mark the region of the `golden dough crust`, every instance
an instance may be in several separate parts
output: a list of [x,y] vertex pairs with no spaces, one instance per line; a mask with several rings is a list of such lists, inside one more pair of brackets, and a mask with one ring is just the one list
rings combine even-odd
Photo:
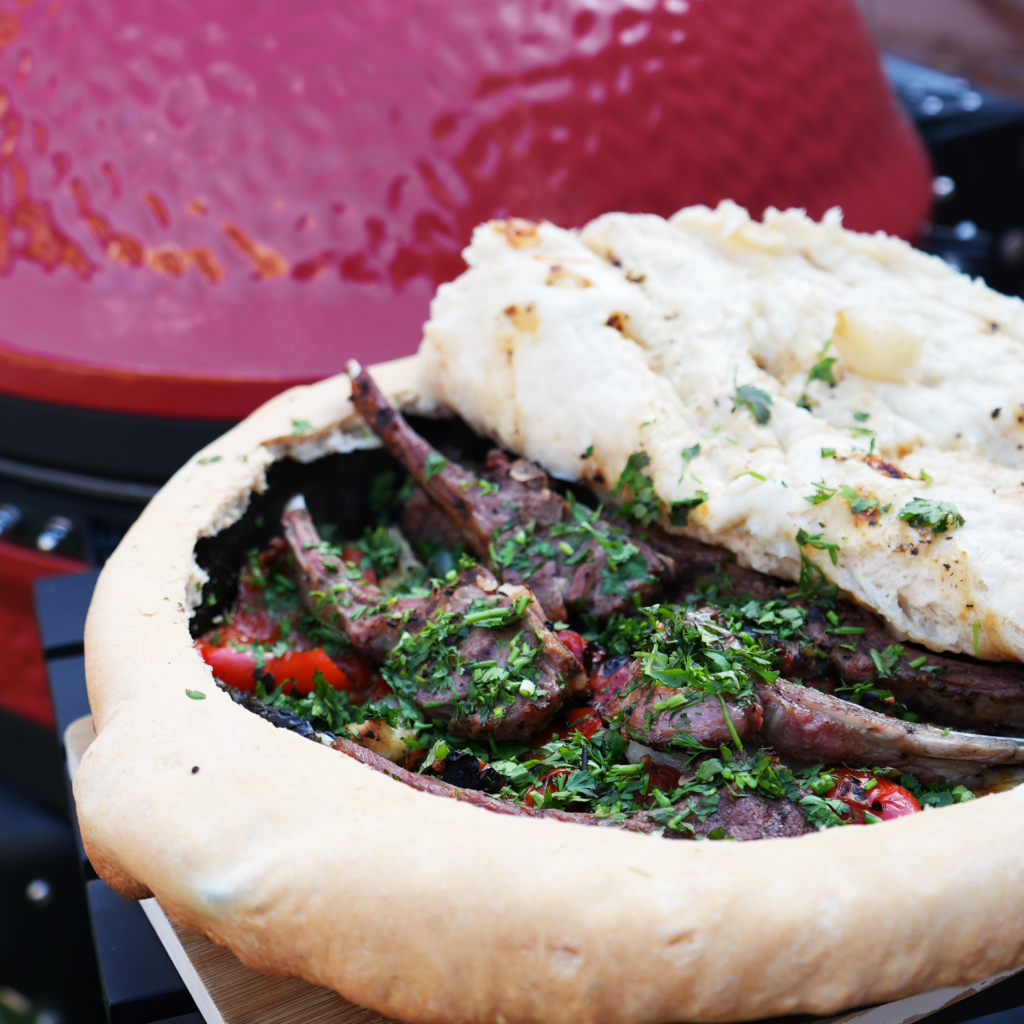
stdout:
[[[330,749],[269,725],[219,692],[189,636],[186,593],[198,583],[192,558],[196,540],[230,524],[281,449],[332,436],[332,424],[354,425],[345,376],[279,395],[184,466],[151,502],[100,574],[86,629],[86,670],[97,735],[73,784],[84,842],[97,872],[125,896],[154,894],[175,921],[231,948],[248,966],[330,987],[355,1002],[410,1022],[541,1024],[604,1022],[737,1021],[791,1013],[825,1014],[980,979],[1024,963],[1024,788],[875,826],[832,830],[801,837],[744,844],[673,841],[549,821],[500,816],[411,790]],[[409,401],[415,394],[415,359],[382,365],[374,372],[386,391]],[[294,417],[318,427],[315,440],[289,438]],[[206,700],[188,699],[185,688],[205,692]]]

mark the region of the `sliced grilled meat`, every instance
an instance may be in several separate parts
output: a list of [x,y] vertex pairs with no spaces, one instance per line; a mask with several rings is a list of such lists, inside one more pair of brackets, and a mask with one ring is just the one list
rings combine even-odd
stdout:
[[410,428],[399,412],[384,397],[367,372],[350,363],[354,403],[360,414],[438,507],[450,518],[470,550],[505,582],[528,582],[550,621],[566,621],[568,607],[602,617],[633,608],[635,595],[645,604],[654,600],[675,571],[674,563],[625,528],[571,503],[549,488],[546,472],[534,464],[521,459],[511,463],[501,451],[491,451],[481,478],[445,458]]
[[749,594],[761,601],[781,596],[794,589],[793,584],[739,566],[732,552],[683,536],[669,533],[656,524],[642,530],[643,539],[658,553],[672,560],[675,566],[674,582],[677,593],[671,596],[673,600],[685,597],[699,577],[718,572],[735,593]]
[[778,679],[773,685],[759,683],[754,687],[764,714],[760,740],[774,747],[779,754],[809,763],[820,761],[829,765],[879,765],[902,769],[925,781],[957,779],[976,776],[989,767],[999,764],[1024,763],[1024,741],[945,730],[889,717],[808,687]]
[[[841,604],[837,609],[843,627],[864,629],[861,635],[834,635],[820,612],[813,609],[808,622],[808,631],[815,646],[828,655],[828,664],[846,685],[872,683],[891,692],[896,699],[918,714],[940,724],[992,731],[1018,731],[1024,729],[1024,665],[1013,663],[989,663],[961,656],[936,654],[916,645],[894,641],[877,617],[855,606]],[[881,653],[891,646],[902,647],[902,655],[893,650],[897,662],[882,675],[871,652]],[[791,676],[801,678],[798,668]],[[921,665],[911,666],[921,659],[926,659]]]
[[[502,587],[488,570],[477,566],[423,598],[388,598],[324,546],[300,495],[289,502],[281,521],[296,563],[299,589],[310,610],[328,627],[346,635],[355,649],[387,667],[399,647],[429,627],[446,630],[434,648],[409,652],[389,679],[430,718],[446,721],[451,734],[467,738],[526,739],[552,718],[567,698],[586,689],[587,678],[583,668],[549,627],[527,588]],[[501,678],[514,659],[526,657],[532,678],[510,690],[491,687],[491,697],[482,673]]]
[[740,841],[751,841],[769,838],[792,837],[815,831],[815,827],[808,823],[801,808],[796,804],[784,798],[774,799],[756,796],[736,796],[723,788],[720,792],[719,808],[702,823],[694,821],[693,826],[698,835],[709,836],[719,828],[723,829],[727,837]]
[[[733,743],[721,701],[716,698],[696,699],[691,704],[672,707],[658,707],[662,703],[678,696],[681,692],[673,687],[642,685],[631,689],[643,670],[640,659],[620,658],[603,662],[590,677],[594,703],[601,709],[602,716],[609,721],[622,712],[626,734],[653,749],[684,749],[695,745],[710,748]],[[763,723],[761,708],[755,703],[741,705],[726,700],[725,708],[741,743],[753,742]]]
[[[573,812],[550,808],[536,808],[503,800],[476,789],[449,782],[430,773],[419,774],[398,766],[350,740],[338,737],[333,744],[335,749],[419,791],[450,799],[457,799],[494,813],[520,817],[544,818],[593,827],[610,827],[649,834],[661,831],[665,825],[649,811],[639,811],[623,822],[586,812]],[[799,835],[812,830],[799,807],[788,800],[749,796],[736,797],[722,786],[717,810],[702,823],[692,814],[686,818],[696,836],[707,837],[721,827],[729,837],[741,841]],[[690,838],[690,831],[664,832],[667,838]]]

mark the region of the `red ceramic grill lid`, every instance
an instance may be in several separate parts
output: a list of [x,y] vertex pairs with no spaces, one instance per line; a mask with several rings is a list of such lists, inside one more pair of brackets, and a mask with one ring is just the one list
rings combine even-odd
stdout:
[[130,0],[19,0],[0,9],[0,388],[11,395],[121,412],[226,419],[240,417],[284,385],[338,372],[349,355],[370,363],[415,351],[435,285],[458,275],[471,228],[485,218],[512,214],[576,226],[607,210],[672,212],[683,205],[731,197],[758,214],[768,205],[806,207],[814,217],[838,203],[850,227],[909,235],[929,208],[928,160],[890,96],[866,31],[851,0],[505,0],[391,0],[381,3]]

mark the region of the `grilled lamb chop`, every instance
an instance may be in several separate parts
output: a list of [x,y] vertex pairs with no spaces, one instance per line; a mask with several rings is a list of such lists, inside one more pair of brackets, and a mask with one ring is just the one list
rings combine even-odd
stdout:
[[756,683],[755,690],[764,715],[759,739],[775,748],[779,754],[806,762],[822,761],[826,764],[877,765],[903,769],[925,781],[957,779],[977,775],[992,765],[1024,763],[1024,740],[949,731],[892,718],[805,686],[779,679],[773,684]]
[[[731,701],[724,704],[741,742],[768,744],[783,756],[810,763],[889,766],[904,769],[925,780],[958,779],[975,775],[995,764],[1024,763],[1024,741],[941,730],[933,726],[914,724],[878,713],[807,686],[780,679],[773,683],[755,681],[756,702],[744,705]],[[680,748],[694,741],[709,748],[731,740],[722,705],[716,698],[678,707],[657,707],[681,691],[667,686],[646,684],[630,689],[642,673],[642,659],[625,657],[607,660],[597,667],[589,680],[594,702],[608,721],[622,711],[627,734],[653,749]],[[738,641],[719,629],[721,646],[738,646]],[[706,610],[690,614],[694,620],[708,615]]]
[[[710,748],[732,743],[732,734],[726,721],[722,703],[716,698],[709,698],[673,708],[659,709],[658,704],[678,695],[680,690],[666,686],[639,686],[622,697],[622,691],[629,690],[642,672],[641,659],[617,658],[603,663],[597,667],[590,680],[594,700],[606,720],[611,720],[621,712],[624,716],[624,728],[629,736],[654,749],[671,749],[697,745]],[[729,700],[725,705],[734,729],[741,743],[753,742],[761,728],[763,712],[757,704],[740,705]]]
[[[586,689],[587,677],[582,667],[546,624],[542,612],[526,588],[503,587],[486,568],[475,567],[423,598],[387,598],[379,588],[367,582],[358,569],[348,567],[322,543],[300,494],[289,502],[281,521],[296,564],[299,589],[307,606],[325,626],[345,635],[356,650],[386,667],[401,649],[404,656],[395,661],[390,681],[428,717],[446,721],[451,734],[466,738],[525,739],[544,726],[569,697]],[[417,649],[413,639],[428,629],[445,631],[436,645]],[[513,662],[527,666],[528,679],[508,675]],[[505,677],[512,689],[498,684]]]
[[539,466],[521,459],[511,463],[500,450],[490,452],[481,478],[446,459],[411,429],[402,416],[384,397],[367,372],[350,363],[354,404],[364,419],[428,495],[452,520],[469,549],[506,583],[528,582],[550,621],[566,621],[568,608],[589,612],[602,619],[633,608],[635,595],[645,604],[654,600],[676,569],[672,561],[621,527],[567,500],[549,488],[546,474]]
[[[792,639],[775,643],[783,678],[813,681],[836,678],[848,686],[871,683],[887,691],[914,712],[941,725],[999,733],[1024,731],[1024,665],[1017,663],[991,663],[956,655],[936,654],[920,646],[892,640],[879,617],[848,602],[839,601],[835,609],[843,629],[864,629],[863,634],[835,634],[819,608],[809,608],[807,628],[811,646]],[[790,595],[794,589],[781,581],[737,566],[730,552],[682,537],[668,534],[655,527],[648,532],[651,545],[674,560],[682,589],[690,589],[694,580],[711,572],[720,572],[734,591],[763,600]],[[870,652],[880,653],[896,643],[904,649],[894,665],[883,673]]]

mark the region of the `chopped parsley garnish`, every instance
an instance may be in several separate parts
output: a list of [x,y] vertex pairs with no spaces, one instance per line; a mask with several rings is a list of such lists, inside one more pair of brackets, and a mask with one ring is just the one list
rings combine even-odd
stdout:
[[383,526],[373,528],[367,528],[364,532],[362,539],[353,545],[366,555],[365,561],[374,569],[378,579],[388,575],[397,565],[401,548],[396,538],[392,535],[392,531]]
[[805,497],[804,500],[813,505],[817,505],[829,500],[836,494],[836,488],[828,488],[823,480],[811,484],[815,489],[814,494]]
[[965,520],[952,503],[914,497],[899,513],[898,518],[919,529],[930,528],[934,534],[941,534],[965,525]]
[[885,514],[891,507],[891,502],[881,507],[877,497],[866,498],[851,486],[845,484],[840,486],[839,491],[841,498],[849,504],[851,510],[854,514],[867,513]]
[[[421,691],[436,695],[438,705],[453,705],[459,715],[479,714],[485,719],[502,717],[517,695],[530,696],[535,692],[539,673],[535,661],[542,648],[538,642],[532,644],[522,629],[509,639],[496,641],[503,658],[468,662],[460,648],[474,626],[498,630],[514,626],[522,620],[528,603],[527,595],[521,595],[509,606],[502,606],[496,598],[477,599],[463,614],[441,609],[416,633],[403,633],[397,645],[387,654],[381,668],[382,674],[397,696],[412,702]],[[460,695],[456,679],[469,680],[466,692]]]
[[860,423],[864,423],[870,418],[870,414],[866,412],[860,411],[855,411],[853,415],[854,420]]
[[899,779],[899,784],[910,791],[917,799],[921,806],[942,807],[976,799],[975,795],[964,786],[951,783],[922,783],[911,775],[902,775]]
[[573,566],[591,560],[595,548],[602,550],[608,565],[603,571],[601,592],[605,594],[627,594],[629,584],[648,578],[647,562],[625,529],[602,519],[601,509],[592,511],[580,504],[570,492],[566,497],[570,514],[564,521],[555,524],[539,535],[534,523],[524,527],[513,525],[506,530],[497,532],[489,550],[495,567],[513,569],[528,580],[534,571],[547,560],[554,560],[564,566]]
[[670,505],[668,514],[670,523],[674,526],[681,527],[688,525],[688,518],[690,511],[704,503],[708,497],[707,493],[702,490],[698,490],[693,498],[684,499],[674,502]]
[[693,446],[683,449],[681,453],[684,465],[688,465],[691,461],[700,455],[701,451],[701,447],[700,443],[693,444]]
[[[823,570],[801,550],[800,552],[801,564],[798,584],[801,592],[806,599],[822,608],[831,607],[834,603],[838,590],[837,585],[828,581]],[[799,548],[808,547],[818,550],[827,550],[833,565],[837,564],[838,545],[824,540],[822,534],[809,535],[801,528],[796,537]]]
[[202,700],[206,699],[206,694],[201,691],[185,688],[185,692],[188,697],[194,700]]
[[448,460],[438,452],[432,450],[428,454],[425,460],[424,467],[424,480],[426,481],[440,474],[448,466]]
[[736,386],[734,380],[735,393],[731,412],[735,412],[741,408],[747,409],[759,425],[764,425],[768,423],[771,416],[772,398],[764,391],[751,384]]
[[298,419],[294,418],[290,420],[292,431],[292,436],[301,436],[312,432],[313,428],[309,421],[305,419]]
[[620,506],[620,512],[624,517],[635,519],[643,525],[650,525],[660,517],[661,503],[655,491],[652,478],[641,471],[651,463],[647,452],[640,451],[630,455],[612,492],[612,497],[617,499],[622,497],[628,488],[631,498]]
[[827,551],[833,566],[837,565],[839,545],[837,543],[828,541],[824,539],[824,534],[820,533],[811,535],[806,533],[802,528],[798,530],[796,541],[799,547],[809,547],[816,550]]
[[837,382],[834,376],[832,367],[838,360],[834,357],[826,357],[815,364],[810,370],[808,374],[808,382],[819,380],[834,386]]
[[[614,498],[622,497],[628,487],[631,499],[621,505],[619,511],[624,516],[638,521],[641,525],[648,526],[657,521],[661,514],[662,504],[655,491],[652,478],[642,472],[651,462],[646,452],[637,452],[630,456],[612,492]],[[668,519],[673,526],[687,526],[690,511],[705,502],[708,496],[704,490],[698,490],[694,497],[673,502],[668,507]],[[699,454],[700,448],[699,444],[683,451],[684,463]]]
[[899,661],[905,650],[900,644],[890,645],[880,652],[872,647],[870,654],[879,677],[885,679],[891,678],[894,671],[898,666]]

